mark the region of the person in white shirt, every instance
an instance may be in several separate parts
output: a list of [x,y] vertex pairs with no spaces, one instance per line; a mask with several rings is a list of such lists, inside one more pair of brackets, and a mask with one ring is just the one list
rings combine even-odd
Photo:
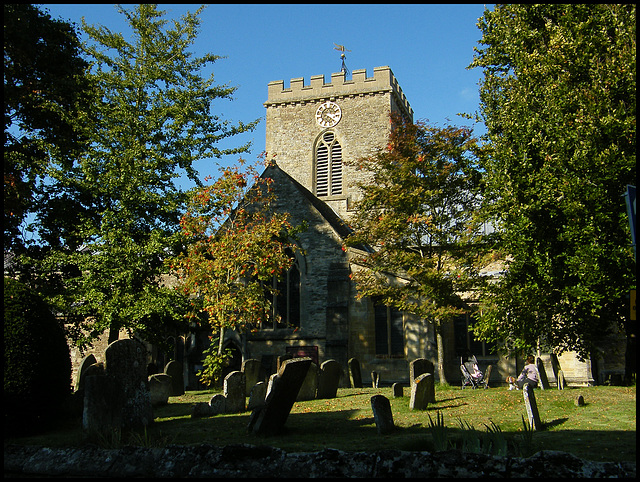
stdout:
[[538,383],[538,371],[536,366],[534,357],[531,355],[529,355],[526,360],[526,364],[516,381],[517,386],[522,389],[526,383],[533,388],[537,387]]

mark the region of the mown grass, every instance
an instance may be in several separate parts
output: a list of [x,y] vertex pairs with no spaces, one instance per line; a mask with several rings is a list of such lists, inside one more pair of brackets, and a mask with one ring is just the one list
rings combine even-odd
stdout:
[[[102,434],[91,442],[106,446],[116,446],[127,443],[148,445],[209,443],[215,445],[242,443],[276,446],[285,450],[302,452],[333,448],[349,451],[372,451],[386,449],[433,451],[443,448],[440,436],[444,433],[448,447],[469,449],[475,445],[469,436],[487,437],[487,427],[508,446],[508,455],[528,456],[540,450],[555,450],[568,452],[584,459],[599,461],[636,461],[636,387],[590,387],[559,390],[534,390],[544,430],[528,433],[522,419],[526,414],[522,392],[497,388],[470,390],[436,384],[436,402],[423,411],[410,411],[408,387],[403,398],[393,398],[391,387],[351,389],[339,389],[337,398],[296,402],[287,420],[285,432],[278,436],[263,438],[246,432],[250,413],[221,415],[194,420],[190,416],[192,405],[197,402],[207,402],[216,391],[187,392],[184,396],[170,398],[169,404],[155,409],[155,421],[148,433],[124,440],[117,434]],[[79,420],[72,424],[40,436],[15,439],[9,442],[59,446],[88,443],[81,430]],[[370,403],[371,396],[381,394],[390,399],[396,430],[390,434],[378,436]],[[439,418],[445,428],[439,434],[432,427]],[[585,406],[576,406],[574,402],[578,395],[584,396]]]

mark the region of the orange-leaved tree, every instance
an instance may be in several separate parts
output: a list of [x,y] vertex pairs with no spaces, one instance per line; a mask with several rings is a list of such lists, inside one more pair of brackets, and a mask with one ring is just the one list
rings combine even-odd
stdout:
[[242,159],[237,166],[222,169],[221,176],[211,185],[196,188],[191,191],[188,210],[181,219],[181,227],[185,242],[184,252],[168,260],[171,269],[181,282],[178,287],[191,299],[193,321],[207,319],[213,334],[219,334],[218,343],[213,342],[205,352],[200,379],[207,386],[218,381],[228,353],[222,351],[225,328],[243,331],[255,329],[274,315],[270,301],[275,291],[273,277],[280,278],[293,264],[291,254],[298,249],[294,239],[300,228],[291,226],[288,212],[276,212],[273,208],[274,195],[272,179],[259,175],[255,165],[246,166]]

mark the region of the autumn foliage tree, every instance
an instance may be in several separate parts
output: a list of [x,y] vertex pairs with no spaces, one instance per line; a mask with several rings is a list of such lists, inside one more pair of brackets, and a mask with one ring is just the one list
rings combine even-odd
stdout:
[[[346,241],[349,246],[365,245],[371,247],[371,252],[355,261],[364,268],[353,273],[359,297],[368,296],[378,298],[383,303],[415,314],[434,325],[437,340],[440,381],[446,381],[443,368],[445,355],[441,327],[454,316],[469,309],[459,295],[475,282],[476,231],[472,226],[472,216],[479,203],[478,189],[480,177],[476,161],[481,150],[470,129],[451,126],[441,128],[394,119],[395,124],[387,147],[371,157],[358,161],[358,168],[370,172],[372,181],[361,185],[364,197],[357,204],[353,224],[354,232]],[[395,282],[397,274],[405,282]]]
[[187,213],[181,218],[181,227],[186,247],[185,251],[168,261],[170,268],[180,281],[180,290],[191,299],[191,316],[196,323],[208,323],[213,334],[218,334],[218,345],[212,344],[207,351],[200,378],[207,386],[217,381],[226,356],[222,348],[225,328],[244,332],[255,329],[274,315],[270,300],[275,291],[273,279],[281,277],[293,264],[292,256],[298,248],[295,242],[295,235],[301,228],[289,224],[289,214],[276,212],[272,208],[273,200],[272,179],[259,175],[255,166],[245,166],[242,160],[237,166],[223,169],[222,174],[213,184],[194,189],[191,193]]

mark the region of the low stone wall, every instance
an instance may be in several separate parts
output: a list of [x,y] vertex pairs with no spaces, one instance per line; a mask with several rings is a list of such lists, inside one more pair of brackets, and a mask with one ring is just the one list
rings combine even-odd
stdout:
[[276,448],[243,444],[223,447],[202,444],[193,446],[169,446],[161,448],[126,447],[119,449],[103,449],[96,447],[74,448],[51,448],[11,445],[4,448],[4,477],[54,477],[191,477],[195,478],[248,477],[306,478],[334,477],[356,477],[363,478],[396,477],[469,478],[486,477],[531,478],[583,478],[636,477],[636,462],[617,463],[584,461],[568,453],[552,451],[542,451],[528,458],[500,457],[451,451],[433,453],[387,450],[370,453],[358,452],[354,453],[331,449],[308,453],[287,452]]

